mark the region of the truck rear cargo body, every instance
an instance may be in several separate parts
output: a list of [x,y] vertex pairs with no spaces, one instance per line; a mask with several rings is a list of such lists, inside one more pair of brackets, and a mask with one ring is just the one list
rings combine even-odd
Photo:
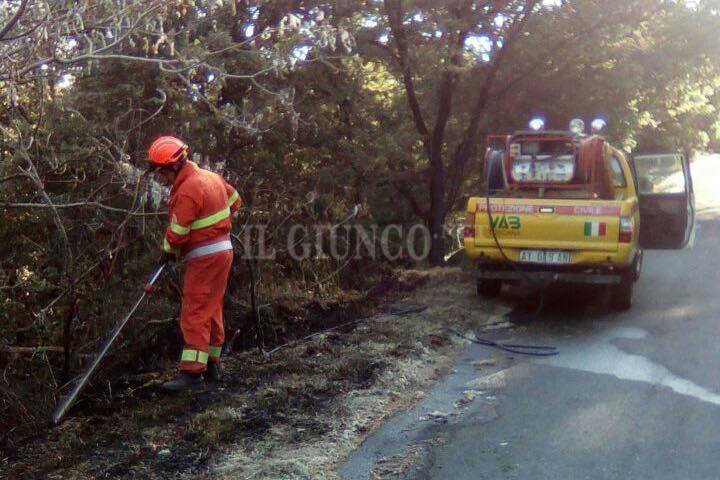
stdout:
[[[617,308],[629,308],[633,282],[639,278],[642,264],[641,236],[667,248],[682,248],[687,242],[691,228],[694,202],[687,161],[680,153],[670,157],[659,155],[638,157],[640,170],[648,174],[638,179],[635,165],[619,150],[608,144],[604,138],[564,132],[520,132],[510,136],[493,136],[485,157],[485,195],[470,198],[467,205],[464,241],[467,257],[477,263],[478,292],[485,295],[498,294],[502,281],[536,281],[546,284],[554,281],[613,285]],[[643,209],[649,223],[641,228]],[[649,193],[638,192],[638,181]],[[653,189],[647,188],[648,182],[658,186]]]
[[[464,245],[470,258],[477,258],[489,261],[505,261],[496,244],[496,237],[510,261],[528,263],[545,263],[553,265],[598,266],[609,266],[622,267],[630,265],[634,251],[631,237],[625,237],[625,242],[620,243],[620,223],[622,216],[631,219],[638,203],[628,202],[586,201],[502,198],[490,198],[490,215],[488,215],[488,202],[483,198],[472,198],[468,205],[468,224],[473,226]],[[537,254],[533,255],[532,250],[555,251],[561,254],[549,257],[546,263]],[[490,226],[492,221],[494,228],[494,237]]]

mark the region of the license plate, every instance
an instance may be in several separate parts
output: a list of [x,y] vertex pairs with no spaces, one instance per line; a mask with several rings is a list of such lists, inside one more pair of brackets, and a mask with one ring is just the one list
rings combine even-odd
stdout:
[[567,251],[557,251],[535,250],[521,250],[520,255],[520,262],[531,263],[556,265],[569,264],[571,260],[571,254]]

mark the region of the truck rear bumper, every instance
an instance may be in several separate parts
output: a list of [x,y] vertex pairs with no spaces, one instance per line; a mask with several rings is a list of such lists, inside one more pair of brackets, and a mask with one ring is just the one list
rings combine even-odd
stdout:
[[547,284],[555,282],[572,283],[599,284],[612,285],[621,283],[621,274],[612,272],[567,272],[543,270],[535,271],[511,270],[501,270],[485,269],[481,267],[476,270],[476,278],[483,279],[505,280],[512,281],[523,281],[523,280]]

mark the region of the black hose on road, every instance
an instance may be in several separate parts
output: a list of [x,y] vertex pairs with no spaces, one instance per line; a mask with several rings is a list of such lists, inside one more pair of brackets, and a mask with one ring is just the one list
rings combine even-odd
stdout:
[[[520,355],[542,357],[555,356],[560,353],[555,346],[544,346],[520,344],[510,344],[502,343],[487,339],[476,337],[471,337],[450,326],[445,324],[440,327],[459,337],[475,344],[498,349],[506,352]],[[418,317],[429,323],[434,324],[443,323],[422,311],[415,313]]]

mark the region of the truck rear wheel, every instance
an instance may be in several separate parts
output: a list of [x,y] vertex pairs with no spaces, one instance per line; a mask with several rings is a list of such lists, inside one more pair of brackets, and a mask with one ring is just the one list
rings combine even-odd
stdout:
[[611,300],[613,308],[617,311],[628,311],[632,306],[632,300],[634,283],[633,278],[634,272],[628,272],[623,274],[620,283],[612,287],[611,292]]
[[489,298],[497,297],[500,293],[502,286],[502,281],[493,279],[477,279],[477,294],[482,297]]

